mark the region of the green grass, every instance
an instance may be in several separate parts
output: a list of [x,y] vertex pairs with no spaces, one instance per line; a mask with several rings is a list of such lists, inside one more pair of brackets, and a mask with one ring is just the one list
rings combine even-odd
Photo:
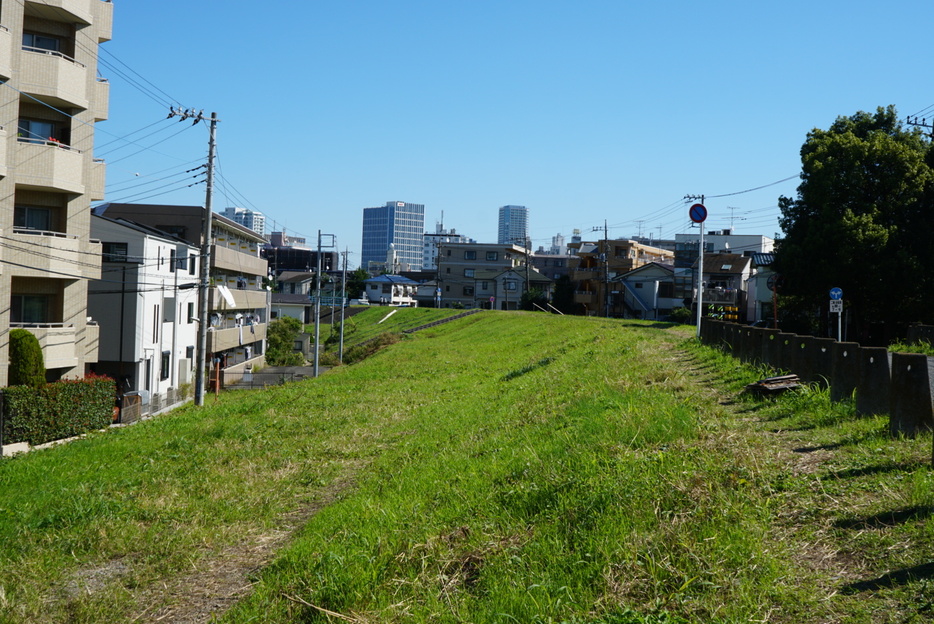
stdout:
[[[930,440],[888,439],[883,418],[856,418],[850,405],[831,405],[826,392],[810,391],[759,402],[741,394],[744,385],[764,375],[691,340],[689,328],[538,314],[486,312],[405,337],[358,364],[335,369],[320,378],[252,393],[225,393],[222,401],[0,463],[0,619],[12,622],[109,622],[168,618],[172,600],[185,604],[184,583],[210,580],[217,564],[242,555],[253,588],[219,622],[524,622],[580,624],[671,624],[689,622],[928,622],[934,595],[925,566],[934,533]],[[421,325],[420,310],[399,310],[396,326],[374,328],[385,308],[358,315],[360,333],[398,332],[402,324]],[[274,539],[279,546],[263,567],[245,556]],[[167,598],[161,588],[181,583],[183,590]]]

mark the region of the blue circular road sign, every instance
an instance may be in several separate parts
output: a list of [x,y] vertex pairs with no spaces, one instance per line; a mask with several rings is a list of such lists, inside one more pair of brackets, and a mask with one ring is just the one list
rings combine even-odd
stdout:
[[705,221],[707,217],[707,208],[702,204],[698,203],[691,206],[689,210],[689,216],[692,221],[696,223],[701,223]]
[[837,287],[833,287],[835,288],[830,289],[829,294],[831,300],[842,300],[843,294],[842,289]]

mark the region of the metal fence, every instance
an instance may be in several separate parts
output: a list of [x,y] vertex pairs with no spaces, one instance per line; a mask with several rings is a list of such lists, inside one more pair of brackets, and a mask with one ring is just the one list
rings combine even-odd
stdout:
[[126,424],[135,422],[149,416],[155,415],[181,405],[191,399],[190,393],[183,393],[171,387],[165,394],[152,394],[147,402],[140,394],[127,394],[120,398],[120,410],[117,422]]

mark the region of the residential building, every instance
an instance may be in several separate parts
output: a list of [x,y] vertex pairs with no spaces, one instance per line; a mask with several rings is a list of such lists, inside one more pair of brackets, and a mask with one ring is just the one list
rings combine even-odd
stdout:
[[474,307],[479,307],[485,309],[510,310],[520,310],[522,296],[528,289],[535,289],[540,290],[546,300],[550,300],[553,292],[553,280],[543,275],[533,268],[523,266],[514,268],[487,270],[477,270],[474,277]]
[[[267,288],[268,262],[259,256],[266,239],[251,230],[217,213],[211,218],[210,263],[210,287],[208,291],[209,324],[207,349],[212,361],[219,361],[222,371],[222,383],[236,382],[244,371],[264,363],[265,341],[270,302]],[[200,206],[178,206],[108,203],[95,207],[95,214],[134,221],[173,235],[201,249],[205,209]]]
[[755,321],[767,321],[771,327],[774,323],[777,303],[775,298],[777,294],[776,290],[781,288],[781,280],[772,267],[774,260],[774,253],[753,253],[751,257],[751,269],[752,273],[746,281],[747,300],[746,305],[746,320],[750,322]]
[[683,307],[683,301],[674,297],[674,267],[670,264],[651,262],[613,279],[621,285],[619,303],[623,308],[621,316],[625,318],[635,318],[661,320],[668,316],[674,308]]
[[[741,235],[733,234],[731,229],[711,230],[704,235],[704,253],[726,253],[742,255],[750,255],[754,253],[770,253],[774,251],[774,239],[759,235]],[[694,265],[699,255],[698,249],[700,238],[700,233],[675,234],[675,266],[679,268],[686,268]]]
[[6,240],[0,253],[0,387],[8,383],[9,329],[25,328],[37,337],[42,348],[49,380],[83,376],[98,357],[99,328],[87,313],[88,281],[100,278],[101,245],[90,236],[90,201],[103,199],[105,164],[94,157],[95,124],[108,118],[109,82],[97,76],[100,44],[111,39],[114,4],[97,0],[56,2],[25,0],[0,3],[0,81],[6,95],[2,100],[3,126],[0,130],[0,228]]
[[670,264],[674,258],[674,253],[668,250],[646,245],[627,239],[617,239],[592,242],[573,240],[569,247],[574,254],[571,258],[570,277],[575,284],[574,302],[581,306],[580,311],[586,315],[609,316],[623,316],[625,309],[621,295],[619,282],[613,281],[616,276],[622,275],[651,262]]
[[266,220],[265,215],[261,212],[239,207],[228,207],[222,214],[227,218],[251,230],[265,238],[267,233],[266,230]]
[[[284,272],[310,272],[317,270],[318,252],[307,245],[304,238],[286,235],[282,232],[273,232],[261,251],[261,256],[267,259],[273,275],[277,276]],[[339,252],[335,251],[321,251],[322,272],[340,270]]]
[[423,238],[423,254],[421,267],[423,271],[434,271],[437,266],[438,246],[443,243],[472,243],[477,241],[466,236],[456,233],[455,229],[446,230],[440,223],[436,223],[436,229],[434,233],[424,233]]
[[361,266],[369,271],[370,262],[379,264],[386,262],[391,246],[395,253],[395,259],[398,263],[399,270],[417,270],[422,264],[424,221],[424,205],[391,200],[381,207],[363,208]]
[[441,291],[441,307],[460,305],[467,308],[479,307],[481,301],[488,302],[490,297],[481,298],[476,292],[478,271],[493,271],[500,272],[518,267],[525,267],[528,250],[520,246],[512,244],[472,243],[442,243],[439,247],[437,284]]
[[528,210],[525,206],[509,205],[499,207],[498,226],[498,244],[513,244],[525,245],[528,237],[529,225],[529,219]]
[[535,252],[531,257],[532,266],[542,274],[553,280],[557,280],[564,276],[569,276],[569,256],[566,254],[556,254]]
[[416,306],[416,294],[418,286],[418,282],[399,275],[384,274],[364,281],[366,294],[371,305]]
[[703,286],[702,299],[703,315],[716,317],[734,321],[745,322],[747,311],[747,283],[752,274],[752,260],[750,256],[734,254],[715,253],[704,255],[702,278]]
[[284,271],[277,276],[275,290],[271,296],[271,303],[270,318],[274,320],[279,318],[288,317],[296,318],[304,324],[314,323],[313,313],[314,305],[312,298],[314,287],[314,273],[308,272]]
[[176,237],[137,223],[95,215],[91,218],[91,235],[102,241],[103,258],[102,279],[90,283],[88,311],[105,330],[100,337],[99,361],[93,366],[94,372],[115,378],[121,393],[146,391],[158,405],[174,402],[159,399],[193,383],[198,330],[197,311],[200,249]]

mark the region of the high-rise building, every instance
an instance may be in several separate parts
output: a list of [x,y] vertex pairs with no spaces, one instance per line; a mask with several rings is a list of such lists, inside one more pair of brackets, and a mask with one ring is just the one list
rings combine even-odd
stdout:
[[418,270],[422,265],[422,258],[424,223],[424,205],[396,201],[392,201],[383,206],[363,209],[361,265],[365,270],[372,263],[385,264],[392,244],[396,261],[401,270]]
[[498,232],[498,244],[514,244],[525,245],[528,234],[528,210],[525,206],[509,205],[499,207]]
[[222,214],[229,219],[253,231],[262,236],[266,237],[266,232],[265,215],[261,212],[238,207],[228,207]]
[[23,328],[37,336],[43,351],[48,379],[82,377],[98,358],[99,326],[87,317],[88,280],[100,279],[102,245],[90,236],[91,201],[104,199],[105,164],[94,157],[95,123],[108,118],[109,83],[98,76],[99,44],[111,40],[114,3],[95,0],[56,2],[27,0],[0,3],[0,39],[4,40],[0,63],[0,80],[5,88],[2,107],[5,130],[0,136],[0,225],[5,239],[0,276],[0,387],[8,384],[9,329]]

